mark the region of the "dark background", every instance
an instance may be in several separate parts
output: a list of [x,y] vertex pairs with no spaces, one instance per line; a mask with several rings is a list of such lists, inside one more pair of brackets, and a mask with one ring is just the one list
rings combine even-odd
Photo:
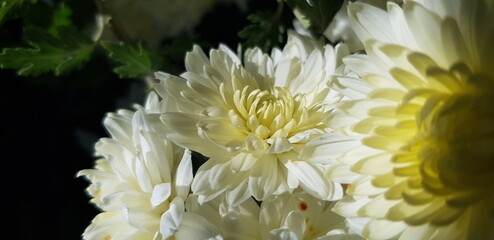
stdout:
[[[14,239],[78,239],[91,220],[99,211],[89,203],[90,198],[86,195],[85,190],[89,183],[84,179],[75,177],[77,171],[93,167],[94,160],[93,151],[94,144],[99,138],[109,136],[101,123],[105,114],[120,108],[131,108],[131,103],[142,103],[142,82],[134,79],[119,79],[111,70],[113,66],[103,54],[96,53],[84,68],[62,77],[55,77],[51,73],[35,77],[17,77],[14,70],[0,70],[1,88],[1,95],[2,159],[2,187],[7,190],[2,192],[2,207],[7,212],[1,215],[4,221],[3,236],[10,236]],[[237,32],[250,23],[246,19],[247,14],[263,9],[270,10],[276,9],[276,0],[249,0],[247,12],[242,12],[234,5],[218,5],[204,17],[200,25],[194,29],[194,34],[205,43],[215,47],[220,43],[227,43],[233,50],[242,39],[237,37]],[[0,32],[0,47],[13,46],[22,42],[21,34],[22,20],[12,20],[2,24]],[[85,2],[84,6],[75,6],[74,17],[81,11],[93,11],[95,6],[89,1],[71,1],[76,5]]]

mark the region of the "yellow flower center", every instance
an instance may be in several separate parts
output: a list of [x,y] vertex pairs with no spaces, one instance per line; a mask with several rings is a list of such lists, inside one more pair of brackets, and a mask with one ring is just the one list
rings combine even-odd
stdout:
[[451,187],[459,189],[469,188],[472,186],[482,185],[486,183],[493,183],[494,175],[494,109],[491,104],[494,104],[494,95],[467,96],[463,95],[451,97],[444,102],[433,118],[434,118],[429,135],[428,143],[432,143],[428,147],[435,146],[436,150],[431,151],[440,151],[437,155],[438,166],[442,166],[442,178],[445,183]]
[[[414,93],[409,93],[416,95],[403,105],[416,106],[415,123],[416,135],[408,146],[408,153],[395,156],[394,160],[400,167],[394,168],[398,175],[409,176],[418,175],[422,186],[429,192],[433,194],[446,197],[446,202],[451,206],[460,207],[472,204],[487,194],[491,194],[491,190],[494,183],[494,90],[488,83],[494,84],[494,80],[480,76],[470,75],[465,79],[456,79],[460,84],[461,88],[455,89],[449,88],[445,91],[432,90],[426,91],[422,95]],[[410,187],[416,182],[417,178],[410,178],[409,183]],[[402,124],[402,128],[406,128],[406,124]]]
[[320,102],[314,103],[307,103],[305,96],[301,94],[293,96],[288,89],[281,87],[276,87],[274,91],[270,91],[258,89],[253,89],[249,86],[245,86],[244,88],[235,90],[232,97],[234,105],[229,112],[231,123],[241,131],[247,134],[255,134],[258,138],[263,139],[288,138],[300,132],[310,129],[322,129],[326,126],[323,121],[326,115],[324,111],[324,104]]

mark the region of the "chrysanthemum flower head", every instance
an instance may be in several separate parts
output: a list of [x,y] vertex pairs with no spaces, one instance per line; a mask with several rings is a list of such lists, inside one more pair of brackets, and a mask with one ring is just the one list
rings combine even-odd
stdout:
[[158,112],[158,97],[155,93],[151,93],[144,108],[139,106],[137,111],[120,110],[116,113],[109,113],[104,122],[106,127],[111,134],[112,138],[102,138],[96,145],[96,155],[101,156],[96,162],[94,169],[79,170],[78,175],[86,177],[91,183],[86,192],[92,197],[91,201],[103,212],[98,214],[82,235],[84,239],[166,239],[173,235],[181,221],[184,210],[184,202],[189,192],[192,179],[192,165],[189,151],[181,148],[165,138]]
[[345,216],[369,218],[363,232],[364,236],[371,239],[385,239],[399,236],[403,239],[485,239],[494,238],[494,167],[494,46],[494,5],[492,1],[476,0],[458,0],[412,1],[408,0],[401,5],[389,3],[386,11],[361,3],[351,4],[347,10],[356,33],[365,44],[366,55],[357,55],[344,60],[348,67],[359,75],[360,79],[340,77],[338,85],[355,91],[346,91],[353,100],[341,106],[341,110],[347,114],[345,121],[353,118],[351,129],[360,140],[363,145],[348,152],[339,159],[345,164],[331,171],[332,177],[350,183],[347,196],[335,207],[335,211]]
[[157,72],[157,77],[162,81],[154,87],[164,99],[162,119],[167,128],[167,137],[179,145],[201,153],[210,158],[198,171],[192,186],[194,193],[201,196],[201,201],[213,198],[226,191],[232,201],[240,202],[252,195],[258,200],[263,200],[272,195],[288,192],[299,186],[314,195],[326,199],[336,199],[342,196],[341,186],[333,184],[323,176],[323,165],[328,163],[330,149],[318,148],[334,139],[325,135],[331,130],[328,121],[333,105],[342,97],[325,86],[341,61],[342,55],[346,55],[348,51],[344,45],[340,45],[335,48],[310,38],[289,32],[287,45],[282,50],[274,49],[270,56],[261,52],[258,48],[246,50],[243,63],[236,54],[225,46],[210,51],[209,59],[197,45],[186,57],[186,72],[179,77]]

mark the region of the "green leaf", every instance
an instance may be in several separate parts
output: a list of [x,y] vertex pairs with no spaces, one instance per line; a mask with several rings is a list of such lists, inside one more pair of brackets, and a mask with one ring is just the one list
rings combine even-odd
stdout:
[[0,68],[17,69],[17,75],[22,76],[36,76],[43,73],[52,72],[57,76],[69,73],[74,70],[79,69],[89,60],[94,49],[94,43],[86,36],[72,28],[60,27],[56,30],[60,35],[56,37],[42,29],[33,27],[25,28],[24,37],[31,48],[5,48],[0,55]]
[[36,0],[30,0],[28,1],[24,0],[0,0],[0,24],[2,24],[9,16],[12,11],[13,10],[19,8],[25,3],[29,3],[33,4],[36,3]]
[[15,7],[19,6],[23,1],[24,0],[8,0],[6,1],[0,1],[0,24],[3,23],[3,22],[10,11],[12,9]]
[[307,0],[286,0],[287,4],[295,11],[299,11],[310,23],[310,29],[318,35],[320,35],[324,32],[331,22],[336,13],[337,13],[343,4],[344,0],[312,0],[308,2]]
[[53,12],[51,25],[48,30],[52,35],[57,36],[58,34],[57,30],[61,27],[69,27],[74,26],[73,23],[71,19],[72,14],[72,10],[67,6],[63,3],[61,3]]
[[259,11],[248,16],[247,19],[253,23],[246,27],[238,33],[238,36],[246,40],[243,44],[243,48],[259,47],[265,52],[269,51],[272,48],[279,45],[284,42],[285,38],[285,34],[286,28],[282,19],[282,4],[281,2],[276,12],[264,11]]
[[116,74],[121,78],[137,78],[145,76],[154,72],[152,57],[151,53],[143,47],[140,43],[135,47],[127,45],[122,42],[118,43],[106,42],[101,42],[101,46],[106,50],[107,50],[109,58],[117,62],[123,64],[113,69]]

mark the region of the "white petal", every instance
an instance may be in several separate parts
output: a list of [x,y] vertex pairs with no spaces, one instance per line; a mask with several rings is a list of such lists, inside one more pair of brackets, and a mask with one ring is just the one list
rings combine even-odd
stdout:
[[406,228],[406,224],[402,222],[395,222],[383,220],[379,220],[373,219],[365,226],[363,233],[364,237],[372,239],[389,239],[395,237],[399,234]]
[[388,19],[386,11],[368,4],[358,3],[349,3],[348,8],[348,13],[349,19],[353,28],[360,39],[363,43],[368,39],[376,39],[383,42],[392,43],[396,42],[393,35],[392,36],[392,31],[388,31],[392,28]]
[[241,63],[240,59],[238,58],[237,54],[234,53],[228,46],[224,44],[220,44],[219,47],[219,49],[227,54],[236,64],[240,65]]
[[167,200],[171,193],[171,184],[169,183],[160,183],[162,184],[155,185],[152,194],[151,199],[151,203],[153,207],[155,207]]
[[189,193],[191,182],[192,184],[193,176],[192,160],[191,151],[187,149],[186,149],[178,167],[177,172],[175,177],[176,195],[185,198]]
[[316,138],[307,143],[300,153],[300,159],[304,159],[311,162],[316,163],[328,164],[332,163],[342,154],[351,149],[355,146],[359,144],[359,141],[351,137],[342,134],[336,133],[330,133]]
[[293,148],[291,142],[290,144],[289,140],[283,137],[279,137],[281,138],[275,138],[274,141],[270,142],[272,144],[270,148],[267,151],[268,154],[276,154],[285,152],[289,151]]
[[185,64],[187,71],[197,73],[201,73],[203,72],[203,68],[205,65],[209,65],[209,60],[206,55],[199,46],[195,45],[192,51],[191,52],[187,52],[185,59]]
[[145,101],[144,107],[146,110],[146,111],[155,113],[159,111],[159,98],[156,92],[153,91],[148,94]]
[[441,39],[441,21],[439,17],[428,10],[421,5],[416,3],[412,1],[406,1],[403,7],[406,19],[411,32],[414,37],[417,44],[423,53],[426,53],[431,56],[435,56],[436,61],[441,64],[446,64],[447,60],[440,57],[445,56],[439,52],[443,50],[436,46],[442,46]]
[[153,187],[150,178],[148,171],[144,163],[143,162],[142,156],[139,156],[135,158],[135,162],[134,171],[136,175],[137,181],[141,189],[145,192],[149,192],[149,193],[153,191]]
[[131,118],[128,118],[119,114],[109,113],[104,120],[104,124],[106,128],[110,133],[113,139],[117,140],[121,144],[132,149],[133,147],[131,142],[132,138]]
[[331,183],[324,175],[321,171],[311,164],[303,161],[288,161],[285,165],[289,171],[293,173],[293,176],[297,178],[300,182],[301,187],[310,194],[314,196],[326,200],[340,199],[343,195],[343,191],[340,185]]
[[191,149],[191,150],[199,152],[204,155],[208,156],[212,153],[217,153],[222,151],[220,148],[199,136],[197,126],[196,128],[197,123],[204,118],[196,114],[174,113],[165,113],[160,117],[167,128],[167,138],[168,138],[178,145],[182,147]]
[[184,204],[184,200],[180,197],[175,197],[171,203],[169,209],[162,215],[160,223],[160,233],[162,234],[165,239],[174,235],[181,223],[184,216],[185,209]]
[[232,190],[226,191],[225,197],[227,201],[227,202],[230,206],[235,207],[239,205],[249,198],[251,197],[251,195],[248,189],[248,184],[247,180],[245,180],[235,186]]
[[288,228],[277,228],[279,229],[275,229],[271,230],[270,235],[272,240],[299,240],[298,236]]
[[335,89],[350,99],[360,99],[365,98],[366,94],[369,93],[372,89],[363,81],[361,79],[348,77],[336,77],[331,83],[331,88]]
[[132,208],[124,208],[122,211],[122,216],[126,223],[133,227],[138,229],[143,232],[152,232],[159,228],[159,222],[157,218],[148,214],[145,213]]
[[398,40],[399,43],[412,49],[416,49],[418,48],[413,36],[407,24],[402,8],[397,4],[393,2],[388,2],[387,5],[389,20],[391,24],[395,36]]
[[278,162],[276,158],[268,154],[265,158],[261,159],[254,165],[250,171],[249,176],[249,190],[254,197],[258,200],[263,200],[272,195],[272,194],[275,189],[277,181],[277,173],[278,175],[277,166]]
[[285,219],[285,225],[293,232],[298,236],[301,238],[306,230],[306,226],[305,217],[300,211],[291,211]]
[[179,229],[175,234],[175,239],[180,240],[203,239],[213,239],[220,234],[220,230],[218,228],[203,217],[195,213],[191,212],[187,212],[184,216],[181,224]]
[[298,86],[291,88],[292,84],[292,81],[298,77],[301,71],[302,66],[300,60],[296,59],[285,59],[280,62],[276,68],[275,77],[275,81],[274,86],[289,87],[291,91],[296,91]]
[[333,211],[338,214],[345,217],[359,217],[358,213],[357,213],[360,208],[366,204],[369,200],[369,199],[365,197],[361,197],[355,198],[353,196],[347,195],[345,197],[338,201],[332,209],[332,211]]
[[[217,120],[202,120],[197,123],[197,127],[199,134],[202,138],[207,139],[216,144],[220,147],[222,147],[227,151],[236,151],[241,149],[244,145],[247,135],[239,130],[239,129],[233,126],[230,122],[225,120],[221,121]],[[212,154],[208,154],[205,152],[200,152],[209,155],[214,155]]]

